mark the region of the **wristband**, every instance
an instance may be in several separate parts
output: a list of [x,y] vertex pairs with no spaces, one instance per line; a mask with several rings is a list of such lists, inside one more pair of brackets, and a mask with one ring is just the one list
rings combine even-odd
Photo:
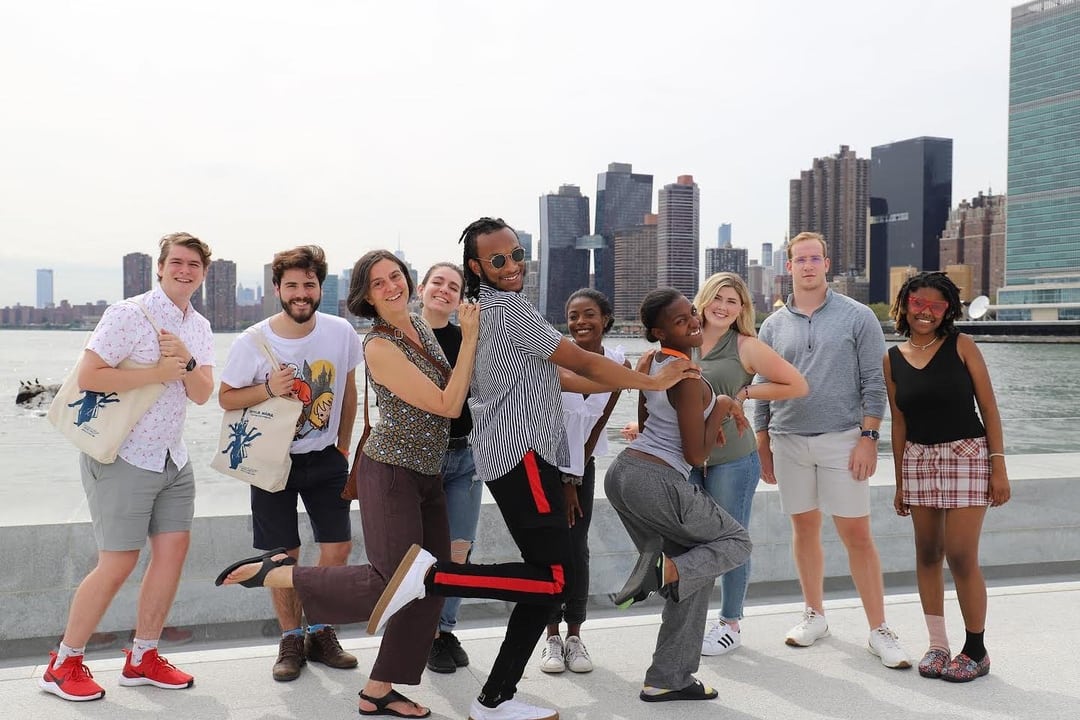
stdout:
[[1004,459],[1006,457],[1004,453],[1000,453],[994,452],[996,453],[989,453],[989,458],[991,459],[995,457],[995,456],[1000,457]]
[[272,391],[268,376],[264,383],[265,389],[267,393],[269,398],[273,398],[277,396]]

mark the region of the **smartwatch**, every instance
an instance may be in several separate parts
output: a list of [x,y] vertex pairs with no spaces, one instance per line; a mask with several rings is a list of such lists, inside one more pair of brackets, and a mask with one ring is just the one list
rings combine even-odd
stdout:
[[193,355],[186,364],[185,369],[187,372],[191,372],[197,367],[197,363]]
[[867,437],[871,439],[876,442],[879,440],[880,436],[879,432],[877,430],[869,429],[863,429],[860,434],[861,437]]

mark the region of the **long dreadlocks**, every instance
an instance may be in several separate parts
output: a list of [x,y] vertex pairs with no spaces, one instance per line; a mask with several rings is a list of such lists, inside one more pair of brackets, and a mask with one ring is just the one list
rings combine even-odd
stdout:
[[469,299],[474,300],[478,299],[481,277],[472,270],[469,264],[469,260],[479,260],[477,249],[477,237],[495,232],[504,228],[508,228],[517,236],[516,231],[500,218],[482,217],[466,226],[458,241],[463,244],[463,267],[466,287],[465,296]]

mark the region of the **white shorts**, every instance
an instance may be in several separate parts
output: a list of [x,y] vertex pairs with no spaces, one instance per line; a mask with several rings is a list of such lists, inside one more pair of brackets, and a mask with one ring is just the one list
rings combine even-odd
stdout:
[[849,468],[850,456],[860,437],[860,428],[856,427],[849,430],[812,436],[794,435],[770,435],[770,444],[773,455],[774,470],[783,512],[792,515],[819,509],[826,514],[842,517],[864,517],[870,514],[869,481],[857,481]]

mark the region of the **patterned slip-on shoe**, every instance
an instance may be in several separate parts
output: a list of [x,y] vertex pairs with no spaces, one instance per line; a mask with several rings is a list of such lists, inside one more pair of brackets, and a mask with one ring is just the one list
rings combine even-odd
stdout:
[[940,678],[945,667],[950,661],[949,653],[947,651],[935,648],[931,648],[925,654],[918,665],[918,670],[920,675],[927,678]]
[[964,653],[960,653],[945,666],[941,673],[941,678],[950,682],[968,682],[989,673],[990,661],[988,654],[981,661],[976,662]]

